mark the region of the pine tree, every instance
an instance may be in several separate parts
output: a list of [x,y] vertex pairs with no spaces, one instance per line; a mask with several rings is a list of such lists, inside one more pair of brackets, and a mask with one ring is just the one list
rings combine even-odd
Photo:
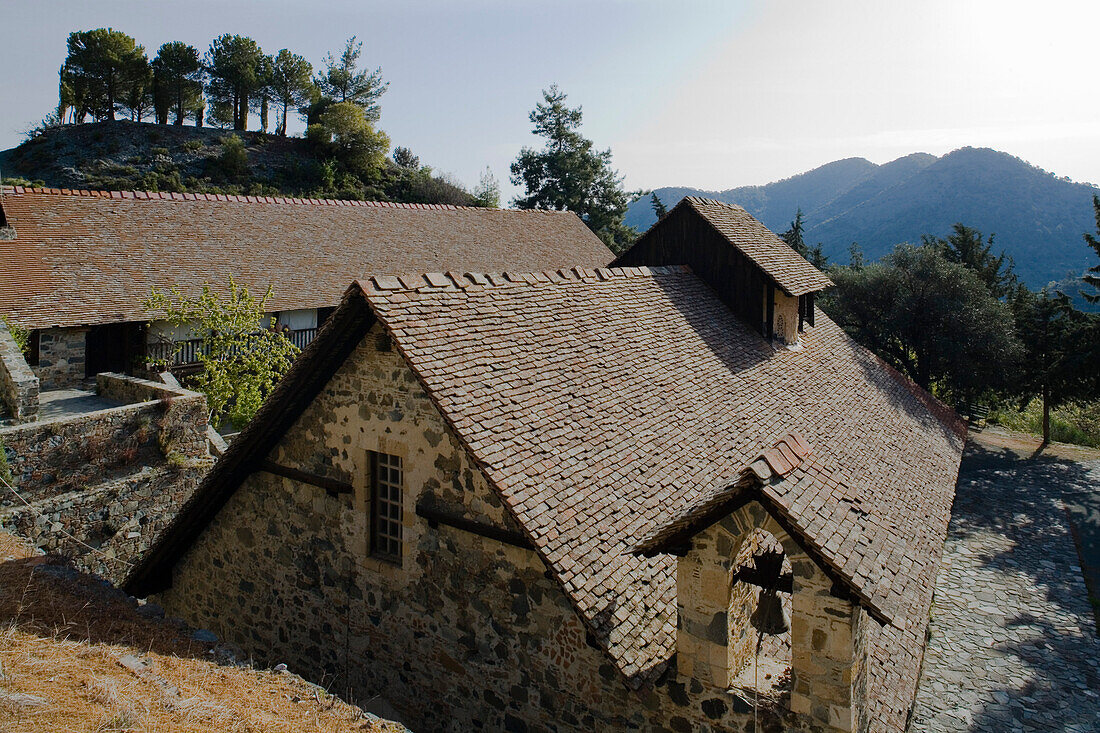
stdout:
[[287,118],[289,108],[306,104],[310,101],[312,66],[303,56],[290,53],[287,49],[281,49],[271,62],[270,85],[274,100],[280,104],[282,109],[277,131],[280,136],[285,137],[287,133]]
[[1016,378],[1016,390],[1025,405],[1032,398],[1041,398],[1043,411],[1042,426],[1044,443],[1050,442],[1050,411],[1070,401],[1095,398],[1096,380],[1095,356],[1090,353],[1090,325],[1088,316],[1074,309],[1066,294],[1046,290],[1036,293],[1021,288],[1012,300],[1017,334],[1024,347],[1024,357],[1012,372]]
[[800,208],[797,208],[796,217],[791,223],[788,229],[779,237],[782,239],[797,252],[804,257],[808,258],[810,253],[808,248],[805,243],[803,235],[804,228],[803,221],[803,215]]
[[992,234],[984,242],[982,232],[957,222],[953,227],[953,231],[946,239],[924,235],[922,239],[922,245],[938,248],[948,261],[961,264],[976,272],[995,297],[1002,298],[1009,294],[1016,286],[1017,279],[1013,271],[1014,264],[1011,258],[1003,252],[998,256],[993,255],[994,235]]
[[[1100,264],[1090,268],[1082,277],[1083,282],[1098,292],[1092,293],[1081,293],[1089,303],[1100,303]],[[1085,233],[1084,238],[1087,244],[1100,256],[1100,197],[1093,195],[1093,202],[1094,215],[1096,222],[1097,234]]]
[[148,63],[143,47],[136,44],[133,38],[124,33],[106,27],[92,30],[72,32],[67,39],[68,55],[60,73],[59,95],[61,106],[73,109],[74,119],[79,123],[89,114],[99,120],[114,120],[117,109],[132,99],[134,85],[144,83],[147,75]]
[[651,204],[653,211],[657,218],[659,220],[668,214],[666,207],[660,200],[655,192],[651,194]]
[[167,124],[168,110],[175,112],[174,125],[182,125],[187,117],[193,115],[202,104],[203,70],[198,49],[180,41],[173,41],[162,45],[151,65],[156,78],[155,88],[161,90],[162,98],[168,103],[162,124]]
[[380,107],[378,101],[388,88],[389,83],[382,80],[382,72],[380,67],[371,72],[358,70],[358,60],[361,53],[362,43],[357,43],[355,35],[346,42],[345,50],[337,60],[330,52],[324,60],[325,71],[314,81],[323,94],[336,102],[350,102],[362,108],[368,120],[375,123],[380,118]]
[[212,104],[211,116],[220,124],[231,125],[234,130],[246,130],[249,111],[259,92],[265,85],[264,71],[265,57],[257,43],[250,38],[225,33],[213,41],[205,59],[205,66],[210,78],[206,90]]
[[533,133],[546,139],[541,151],[524,147],[511,166],[511,183],[525,187],[526,195],[515,198],[513,202],[518,208],[564,210],[574,211],[613,251],[622,252],[638,234],[622,222],[629,200],[622,187],[622,179],[610,165],[611,151],[595,151],[593,143],[578,132],[582,121],[582,108],[569,108],[564,103],[567,96],[553,85],[543,92],[543,99],[528,116],[534,126]]

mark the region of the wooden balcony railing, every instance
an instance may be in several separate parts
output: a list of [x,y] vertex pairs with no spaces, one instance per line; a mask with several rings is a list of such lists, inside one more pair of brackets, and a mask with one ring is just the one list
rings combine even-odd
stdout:
[[[194,366],[199,363],[204,340],[199,338],[173,341],[169,340],[150,341],[146,347],[146,360],[149,364],[166,365],[170,368],[180,368]],[[318,329],[314,328],[290,330],[285,334],[290,341],[300,349],[304,349],[316,336]]]

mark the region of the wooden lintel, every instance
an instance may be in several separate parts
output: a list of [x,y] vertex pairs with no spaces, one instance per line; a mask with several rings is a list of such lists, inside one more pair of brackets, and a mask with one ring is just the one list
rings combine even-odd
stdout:
[[526,536],[518,532],[501,528],[466,518],[456,513],[419,503],[416,507],[416,515],[427,520],[432,527],[442,524],[471,533],[524,549],[533,550],[533,545]]
[[350,494],[354,491],[353,486],[349,483],[323,476],[306,472],[293,468],[281,465],[269,460],[265,460],[260,463],[259,470],[286,478],[304,483],[324,489],[330,496],[337,496],[341,494]]

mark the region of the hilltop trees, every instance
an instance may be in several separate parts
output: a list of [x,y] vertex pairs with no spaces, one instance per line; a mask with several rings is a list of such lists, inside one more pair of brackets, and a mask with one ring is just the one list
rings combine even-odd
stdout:
[[324,60],[325,70],[316,78],[315,83],[322,94],[333,102],[341,102],[354,104],[362,109],[367,120],[375,122],[380,119],[380,108],[378,101],[390,85],[382,80],[381,68],[377,68],[372,72],[358,70],[358,60],[361,53],[362,43],[356,43],[356,37],[352,36],[346,43],[345,49],[337,60],[330,52]]
[[96,120],[114,120],[118,111],[127,111],[131,120],[140,121],[152,112],[157,123],[182,125],[189,117],[201,128],[210,101],[210,119],[218,126],[247,131],[250,113],[259,115],[261,131],[268,131],[271,106],[276,105],[275,134],[286,137],[290,108],[298,109],[309,125],[320,123],[322,114],[336,102],[358,106],[367,122],[376,123],[380,117],[379,99],[388,87],[379,67],[372,71],[358,69],[363,44],[350,37],[340,55],[327,54],[322,72],[315,77],[312,63],[286,48],[269,57],[254,39],[227,33],[215,38],[205,55],[181,40],[164,43],[151,63],[133,37],[106,27],[69,34],[67,58],[59,73],[59,105],[55,124],[84,122],[89,116]]
[[283,107],[276,133],[284,138],[287,133],[287,117],[289,108],[305,105],[310,101],[312,65],[303,57],[292,53],[284,47],[274,58],[271,63],[270,86],[274,99]]
[[206,92],[211,101],[211,118],[222,124],[231,124],[234,130],[247,130],[248,115],[254,98],[265,85],[265,57],[259,46],[253,39],[237,35],[224,34],[213,41],[205,58],[205,64],[210,80]]
[[622,222],[629,200],[622,187],[622,179],[610,165],[611,151],[595,151],[593,142],[583,137],[579,131],[582,120],[582,108],[570,108],[565,105],[567,95],[553,85],[542,92],[544,98],[529,115],[534,134],[546,139],[541,151],[525,147],[511,166],[511,183],[525,187],[526,195],[515,198],[512,203],[519,208],[565,210],[573,211],[614,251],[623,251],[638,234]]
[[60,106],[63,112],[71,111],[74,121],[81,122],[89,115],[98,120],[114,120],[117,109],[129,102],[133,108],[144,108],[134,87],[140,88],[147,83],[148,63],[143,47],[127,34],[107,28],[70,33],[67,43],[67,57],[60,73]]
[[151,64],[154,77],[154,90],[159,90],[163,103],[164,117],[162,121],[158,114],[158,123],[167,124],[168,110],[175,113],[174,125],[181,125],[188,116],[197,114],[203,107],[203,69],[198,49],[179,41],[173,41],[162,45]]

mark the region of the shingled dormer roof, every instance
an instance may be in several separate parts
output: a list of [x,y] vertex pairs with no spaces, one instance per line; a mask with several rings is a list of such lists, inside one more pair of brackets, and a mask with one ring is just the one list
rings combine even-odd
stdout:
[[715,200],[692,196],[683,198],[679,205],[688,206],[699,214],[717,231],[765,272],[775,283],[789,294],[795,296],[818,291],[833,285],[831,280],[740,206]]
[[18,235],[15,240],[0,236],[0,311],[22,327],[35,328],[149,320],[144,302],[153,287],[197,293],[204,283],[222,287],[231,275],[254,290],[273,286],[272,311],[336,306],[351,279],[365,274],[453,269],[498,270],[510,267],[531,270],[572,266],[604,266],[613,256],[574,213],[485,209],[438,205],[228,195],[3,187],[3,214]]

